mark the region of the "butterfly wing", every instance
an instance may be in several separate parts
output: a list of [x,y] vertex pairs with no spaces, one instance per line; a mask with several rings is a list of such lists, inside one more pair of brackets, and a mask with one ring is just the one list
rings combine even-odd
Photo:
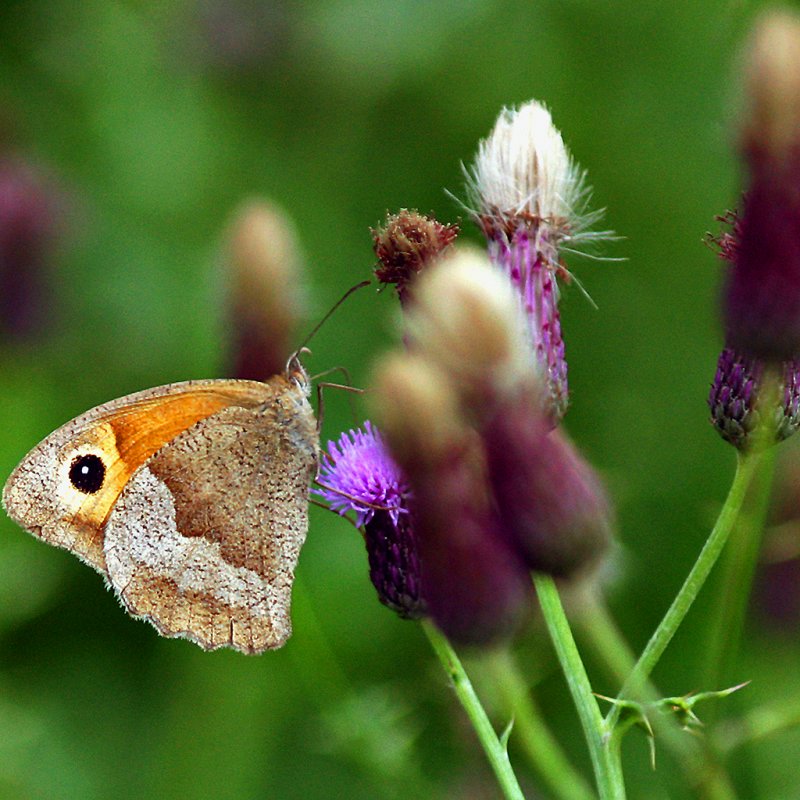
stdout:
[[[55,431],[30,452],[13,472],[3,489],[3,504],[9,515],[23,527],[45,541],[70,550],[107,577],[103,545],[104,526],[114,504],[133,473],[161,447],[195,423],[230,405],[258,406],[284,387],[248,381],[209,380],[184,382],[154,388],[123,397],[90,410]],[[99,469],[101,481],[87,492],[76,486],[76,472],[87,457],[96,477]]]
[[280,377],[286,386],[261,408],[229,407],[200,421],[161,448],[129,480],[110,513],[105,529],[104,552],[110,582],[130,614],[149,620],[165,636],[183,636],[208,649],[229,646],[248,654],[282,646],[291,633],[289,606],[294,570],[308,527],[308,491],[318,458],[318,436],[314,416],[303,390]]

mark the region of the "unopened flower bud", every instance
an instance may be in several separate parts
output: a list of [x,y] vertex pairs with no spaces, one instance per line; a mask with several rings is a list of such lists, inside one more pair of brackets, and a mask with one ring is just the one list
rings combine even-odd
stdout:
[[[739,449],[746,450],[752,443],[753,436],[764,415],[762,390],[767,372],[764,363],[757,359],[738,356],[731,348],[724,348],[719,358],[716,373],[709,397],[712,423],[724,439]],[[772,373],[780,382],[777,393],[767,391],[767,397],[774,393],[778,401],[768,415],[769,429],[763,432],[769,439],[780,441],[789,437],[800,427],[800,360],[793,360],[782,365],[781,373]]]
[[743,154],[749,170],[749,181],[739,222],[739,240],[727,278],[724,296],[726,344],[742,357],[753,357],[775,364],[800,357],[800,18],[787,12],[774,12],[762,19],[750,44],[746,85],[749,107],[742,134]]
[[497,404],[492,415],[485,421],[482,430],[490,483],[506,534],[522,556],[530,569],[568,578],[597,561],[610,544],[612,527],[610,507],[599,477],[558,428],[551,431],[549,422],[537,411],[532,397],[523,391]]
[[451,379],[463,398],[464,405],[478,410],[482,405],[527,378],[532,372],[531,353],[519,304],[512,287],[506,277],[491,266],[486,256],[475,249],[462,249],[441,262],[421,280],[415,294],[415,302],[408,312],[407,319],[412,347],[426,357]]
[[227,251],[227,260],[230,273],[230,323],[233,331],[234,373],[236,377],[258,380],[263,380],[284,369],[286,360],[292,351],[293,331],[304,307],[302,287],[302,261],[294,228],[287,216],[277,207],[268,203],[256,201],[243,206],[236,215],[230,230]]
[[388,358],[378,371],[374,396],[375,409],[380,415],[392,451],[411,483],[422,577],[422,593],[434,622],[454,641],[466,644],[484,644],[511,633],[524,615],[530,596],[530,582],[526,568],[504,539],[485,479],[482,450],[477,436],[461,417],[453,388],[434,366],[417,356],[405,354]]
[[462,437],[465,425],[460,412],[457,395],[449,381],[428,361],[417,355],[395,353],[384,358],[377,375],[376,396],[381,397],[375,403],[382,429],[388,438],[393,455],[403,467],[431,469],[447,457],[453,443]]
[[401,302],[405,303],[409,297],[409,287],[417,275],[443,255],[458,236],[458,226],[442,224],[432,217],[423,215],[416,211],[403,209],[396,214],[387,214],[385,224],[372,230],[374,249],[379,262],[374,273],[382,284],[394,284]]
[[800,16],[786,10],[773,10],[762,16],[756,27],[750,43],[745,71],[747,109],[742,132],[742,143],[746,152],[761,153],[782,162],[798,148],[800,133]]

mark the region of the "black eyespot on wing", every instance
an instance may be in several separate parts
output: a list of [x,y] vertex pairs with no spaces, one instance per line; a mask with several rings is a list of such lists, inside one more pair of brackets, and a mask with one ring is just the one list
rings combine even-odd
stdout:
[[78,490],[86,494],[94,494],[102,487],[106,472],[105,466],[101,458],[94,454],[84,454],[74,458],[70,467],[69,478],[73,486]]

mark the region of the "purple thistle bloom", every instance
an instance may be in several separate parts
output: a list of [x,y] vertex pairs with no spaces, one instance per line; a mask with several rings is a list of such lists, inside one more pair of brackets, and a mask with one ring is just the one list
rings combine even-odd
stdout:
[[370,578],[378,593],[380,601],[404,618],[415,619],[425,615],[425,604],[421,596],[420,566],[414,527],[414,518],[409,509],[409,488],[406,478],[391,456],[379,432],[367,420],[363,430],[352,430],[343,434],[337,442],[328,442],[328,453],[323,453],[318,480],[323,488],[312,491],[327,501],[331,509],[342,515],[354,510],[357,525],[363,529],[370,567]]
[[343,515],[352,509],[356,514],[356,524],[361,528],[375,516],[375,505],[387,511],[393,523],[397,523],[400,513],[407,513],[405,502],[408,492],[408,483],[389,453],[380,433],[367,420],[363,430],[354,429],[342,434],[337,442],[329,441],[328,452],[322,454],[319,478],[325,488],[313,491],[329,503],[331,509]]

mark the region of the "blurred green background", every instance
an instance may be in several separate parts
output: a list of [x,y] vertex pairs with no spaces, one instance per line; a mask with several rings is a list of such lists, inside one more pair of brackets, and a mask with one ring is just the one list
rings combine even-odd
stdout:
[[[691,565],[730,483],[735,455],[707,423],[706,397],[720,343],[716,305],[720,267],[701,237],[737,199],[741,176],[732,150],[737,54],[759,4],[742,2],[468,1],[161,2],[6,2],[0,10],[0,155],[30,163],[57,198],[57,243],[41,300],[48,312],[32,333],[5,329],[0,342],[0,478],[49,431],[92,405],[151,385],[225,373],[220,239],[233,209],[248,196],[266,196],[283,206],[297,223],[306,257],[314,321],[351,285],[369,275],[373,259],[369,231],[390,210],[411,206],[453,222],[462,213],[443,188],[462,194],[461,161],[469,160],[502,106],[536,98],[545,102],[594,187],[594,205],[607,207],[606,224],[626,238],[605,248],[622,264],[570,259],[570,266],[599,306],[596,312],[574,287],[567,290],[562,311],[573,394],[565,426],[609,481],[620,519],[621,567],[610,591],[611,606],[634,647],[641,648]],[[127,617],[93,571],[0,518],[0,798],[486,798],[498,795],[482,755],[419,629],[379,605],[368,579],[364,547],[351,526],[314,507],[298,572],[293,637],[284,650],[259,657],[203,652],[186,641],[160,639],[151,627]],[[311,372],[342,364],[365,386],[374,357],[397,340],[395,298],[367,289],[348,301],[314,340]],[[748,622],[747,650],[735,679],[754,682],[724,709],[731,714],[800,695],[798,616],[771,623],[756,605]],[[589,770],[577,720],[549,648],[534,619],[518,650],[549,720],[577,765]],[[751,748],[732,765],[743,797],[800,798],[800,735],[795,731]],[[700,686],[708,590],[657,670],[656,680],[668,695],[713,687]],[[685,797],[667,753],[652,773],[643,736],[631,735],[624,752],[631,798]],[[354,423],[347,400],[330,394],[323,435],[327,440]],[[614,693],[618,685],[588,657],[597,692]],[[533,798],[538,784],[517,754],[512,736],[512,755]],[[493,688],[474,662],[475,677],[491,706]],[[479,239],[467,220],[464,236]]]

